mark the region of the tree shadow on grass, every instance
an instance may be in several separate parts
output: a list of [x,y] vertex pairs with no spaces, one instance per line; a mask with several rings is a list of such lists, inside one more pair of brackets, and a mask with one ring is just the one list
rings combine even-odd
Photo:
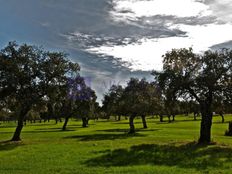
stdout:
[[189,120],[185,119],[187,120],[177,120],[169,122],[168,120],[163,120],[163,122],[158,121],[160,120],[155,121],[151,121],[151,123],[162,124],[172,124],[179,123],[192,122],[199,122],[202,120]]
[[[116,122],[112,122],[109,124],[116,124],[121,125],[119,124],[124,125],[128,125],[129,127],[129,121],[127,122],[122,122],[118,121]],[[134,121],[134,124],[137,125],[142,125],[143,124],[142,121]],[[149,127],[149,123],[151,122],[147,122],[147,123]]]
[[22,146],[24,145],[20,142],[5,141],[0,141],[0,151],[7,151],[12,150],[20,146]]
[[[47,133],[62,132],[66,132],[77,131],[74,129],[70,129],[62,130],[62,128],[38,128],[40,129],[30,130],[31,131],[24,130],[23,129],[22,134],[25,134],[36,133],[34,134],[39,133]],[[4,134],[11,134],[15,132],[13,131],[5,131],[0,133]]]
[[96,141],[107,140],[124,139],[132,137],[144,137],[145,135],[137,133],[131,135],[126,133],[122,134],[93,134],[83,135],[79,135],[64,137],[64,139],[77,139],[81,141]]
[[[102,130],[98,130],[96,131],[103,132],[121,132],[126,133],[130,130],[128,129],[106,129]],[[139,132],[147,132],[152,131],[150,132],[154,131],[157,131],[161,129],[150,129],[138,128],[134,131]]]
[[15,128],[17,126],[15,125],[1,125],[0,128]]
[[[53,123],[26,123],[28,124],[24,125],[24,127],[28,127],[43,126],[52,126],[55,124]],[[17,124],[16,122],[15,125],[11,125],[3,124],[0,126],[0,128],[16,128]]]
[[198,170],[204,170],[209,167],[216,168],[222,168],[224,163],[231,162],[232,156],[232,149],[227,147],[211,146],[200,146],[193,143],[178,146],[174,144],[165,145],[151,144],[145,144],[133,146],[129,149],[118,149],[111,151],[107,151],[104,155],[88,160],[84,164],[90,167],[103,166],[103,167],[120,166],[125,166],[146,165],[151,164],[149,165],[168,166],[175,166],[183,168],[194,168]]
[[[22,131],[22,134],[29,134],[34,133],[32,134],[43,133],[51,133],[60,132],[60,133],[64,132],[68,132],[77,131],[73,129],[62,130],[60,127],[59,129],[55,130],[36,130],[32,131],[34,130],[30,131]],[[11,134],[15,132],[13,131],[11,132],[2,132],[0,133],[7,134]]]
[[[116,121],[118,122],[114,121],[116,122],[111,122],[111,124],[124,124],[129,125],[129,122],[124,122]],[[135,123],[134,122],[134,124],[135,124]]]
[[[36,133],[37,131],[40,132],[45,132],[43,131],[48,132],[56,132],[63,131],[61,127],[57,128],[43,128],[35,129]],[[68,129],[71,127],[69,127],[64,131],[75,131],[75,129]]]
[[213,122],[213,124],[227,124],[231,121],[225,121],[223,122],[218,120],[218,121]]
[[61,132],[61,133],[64,132],[68,132],[77,131],[73,129],[62,130],[60,127],[59,129],[55,130],[39,130],[29,131],[25,131],[21,132],[24,134],[25,132],[26,134],[29,133],[29,134],[32,133],[48,133]]

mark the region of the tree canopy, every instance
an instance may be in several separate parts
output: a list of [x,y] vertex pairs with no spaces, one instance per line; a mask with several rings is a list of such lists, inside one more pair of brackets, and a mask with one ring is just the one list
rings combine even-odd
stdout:
[[155,71],[152,73],[161,88],[167,90],[171,93],[173,97],[178,98],[187,98],[191,97],[199,103],[202,116],[201,127],[199,142],[202,143],[211,141],[211,133],[210,133],[212,121],[212,114],[213,110],[212,105],[215,98],[219,96],[222,100],[226,100],[231,101],[232,91],[232,51],[225,49],[218,51],[207,51],[202,54],[195,54],[191,48],[189,49],[174,49],[164,55],[163,66],[163,71],[159,72]]
[[67,78],[75,74],[78,74],[80,69],[79,65],[68,60],[67,55],[61,52],[51,52],[45,51],[41,48],[29,45],[24,44],[19,46],[14,42],[10,42],[4,49],[0,51],[0,73],[1,77],[0,82],[0,100],[3,101],[9,98],[14,101],[14,104],[17,105],[18,115],[18,125],[12,140],[16,141],[20,140],[20,134],[23,127],[23,121],[25,117],[32,107],[34,105],[39,102],[44,98],[50,97],[51,95],[55,94],[59,91],[61,86],[66,85]]

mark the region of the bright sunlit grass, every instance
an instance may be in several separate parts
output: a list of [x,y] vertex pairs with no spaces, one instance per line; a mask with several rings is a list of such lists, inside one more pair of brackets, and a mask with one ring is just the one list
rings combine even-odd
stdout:
[[[228,123],[220,123],[220,117],[214,117],[214,121],[212,130],[213,140],[218,144],[207,146],[198,146],[193,142],[198,140],[200,121],[192,121],[193,117],[178,116],[175,122],[171,123],[165,122],[161,124],[157,118],[147,118],[149,129],[142,129],[141,119],[135,119],[137,132],[134,136],[127,135],[128,125],[128,120],[116,121],[110,121],[100,120],[96,122],[90,121],[90,127],[86,128],[81,128],[81,122],[72,120],[68,126],[68,131],[61,131],[62,123],[55,125],[53,121],[49,123],[44,123],[28,124],[24,127],[22,135],[23,141],[20,143],[15,143],[3,142],[10,139],[15,128],[15,123],[1,123],[0,128],[0,168],[0,174],[54,174],[60,173],[64,174],[109,173],[158,173],[221,173],[230,173],[232,168],[232,138],[223,135],[228,126]],[[232,116],[225,116],[226,121],[232,120]]]

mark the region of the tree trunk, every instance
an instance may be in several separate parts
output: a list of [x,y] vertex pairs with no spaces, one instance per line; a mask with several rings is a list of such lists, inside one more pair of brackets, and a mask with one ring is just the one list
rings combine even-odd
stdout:
[[210,105],[204,104],[205,105],[201,106],[201,110],[202,118],[201,122],[200,137],[198,142],[200,143],[207,144],[211,142],[211,133],[212,119],[213,113],[212,115],[211,107]]
[[65,120],[62,130],[65,131],[70,117],[65,117]]
[[26,108],[22,108],[19,115],[18,120],[18,124],[15,131],[13,136],[11,140],[12,141],[20,141],[21,139],[20,137],[22,129],[23,129],[24,124],[24,120],[26,116],[30,109],[30,107],[24,107]]
[[172,121],[175,121],[175,115],[173,113],[172,117]]
[[160,118],[160,122],[163,122],[163,115],[159,115]]
[[197,118],[197,113],[194,112],[194,121],[198,120],[197,119],[196,116]]
[[225,121],[223,113],[218,114],[222,117],[222,123],[226,122]]
[[229,122],[229,128],[225,133],[226,136],[232,136],[232,122]]
[[82,126],[83,128],[87,127],[87,118],[86,117],[82,117]]
[[121,119],[121,116],[118,116],[118,121],[122,120]]
[[86,119],[86,124],[88,127],[89,123],[90,118],[88,116]]
[[171,122],[171,115],[168,115],[168,118],[170,124]]
[[131,115],[129,118],[129,123],[130,129],[128,133],[131,134],[135,133],[134,121],[135,115]]
[[147,128],[146,120],[145,115],[143,115],[141,116],[143,124],[143,128]]

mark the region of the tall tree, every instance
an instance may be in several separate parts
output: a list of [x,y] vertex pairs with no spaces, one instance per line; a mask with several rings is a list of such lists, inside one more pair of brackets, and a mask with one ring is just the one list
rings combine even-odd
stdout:
[[211,139],[211,132],[213,104],[214,98],[218,96],[222,97],[231,101],[232,87],[232,51],[224,49],[220,51],[207,51],[200,55],[194,54],[191,48],[189,49],[174,49],[164,55],[163,66],[163,72],[158,72],[156,71],[152,73],[159,84],[160,88],[167,89],[172,92],[175,97],[186,97],[190,96],[196,100],[199,104],[202,117],[201,124],[199,143],[210,143]]
[[81,89],[81,97],[76,99],[75,104],[75,113],[76,117],[78,117],[82,119],[82,127],[87,127],[88,125],[88,123],[91,118],[95,118],[95,111],[96,101],[97,97],[94,90],[87,86],[86,86]]
[[14,42],[10,42],[4,49],[0,51],[0,100],[4,100],[6,97],[10,97],[14,99],[17,104],[18,110],[18,123],[14,134],[11,141],[17,141],[21,140],[20,136],[23,126],[23,122],[28,112],[31,110],[32,106],[39,102],[42,98],[46,98],[51,90],[51,89],[56,90],[58,86],[65,84],[67,77],[72,75],[74,73],[78,73],[80,68],[78,64],[70,62],[67,58],[67,55],[63,53],[51,52],[44,51],[43,49],[37,47],[24,44],[24,45],[19,46]]
[[97,97],[94,90],[93,90],[88,86],[86,84],[84,78],[80,76],[77,76],[73,78],[69,78],[67,82],[66,94],[66,98],[64,99],[63,108],[62,110],[64,111],[63,115],[65,116],[65,121],[63,126],[63,130],[66,130],[66,128],[68,121],[71,117],[78,117],[82,119],[82,125],[83,127],[87,127],[88,123],[90,117],[94,116],[95,112],[95,108],[96,102]]
[[112,85],[108,92],[104,95],[104,99],[102,101],[103,104],[102,109],[106,112],[109,117],[112,116],[118,116],[118,120],[120,120],[120,118],[123,112],[121,106],[121,101],[120,101],[124,90],[122,86],[120,85]]
[[123,104],[122,108],[124,112],[125,115],[129,115],[129,124],[130,128],[129,133],[134,133],[135,131],[134,122],[133,122],[135,117],[137,116],[141,116],[144,128],[147,128],[146,120],[146,116],[149,114],[154,114],[157,110],[159,107],[160,96],[160,92],[157,87],[155,83],[150,83],[143,79],[140,80],[135,78],[131,78],[124,90],[123,95],[122,93],[121,101]]

